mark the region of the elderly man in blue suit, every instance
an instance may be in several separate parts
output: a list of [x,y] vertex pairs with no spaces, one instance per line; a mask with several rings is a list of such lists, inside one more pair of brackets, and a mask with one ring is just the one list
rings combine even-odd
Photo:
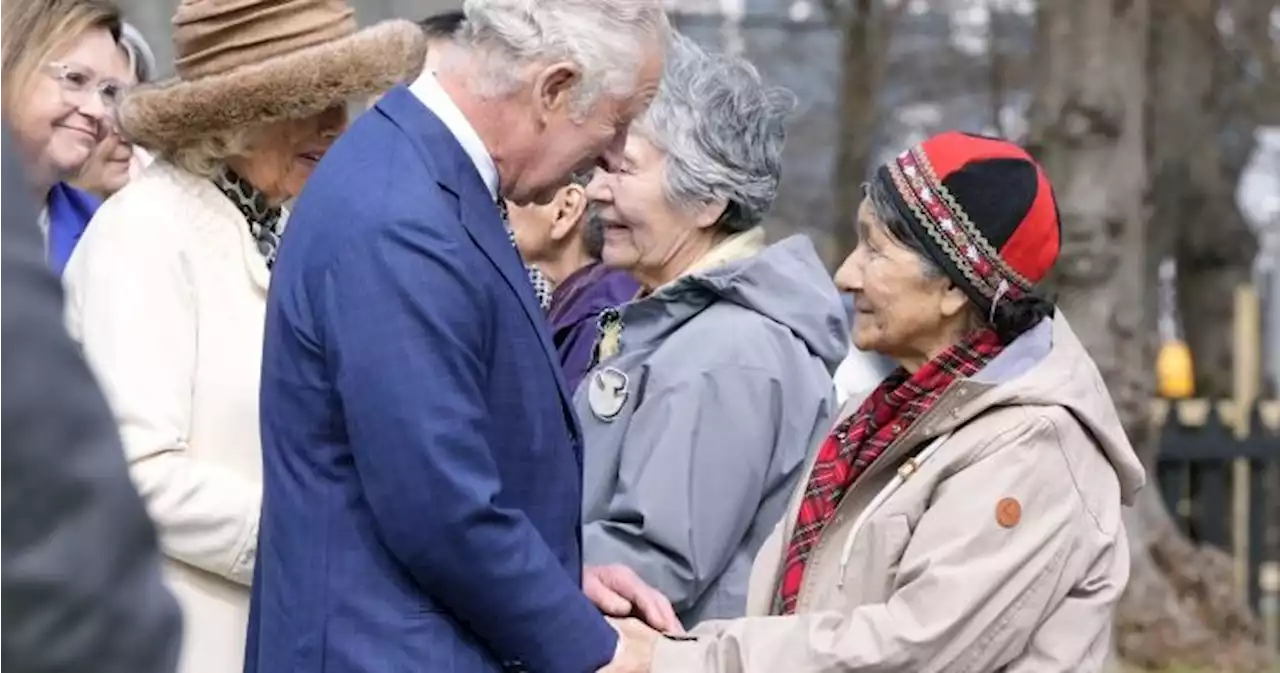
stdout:
[[637,608],[658,627],[673,619],[669,605],[646,586],[589,570],[585,596],[580,551],[581,438],[543,317],[497,205],[499,197],[520,203],[544,199],[576,171],[598,164],[617,170],[627,129],[656,92],[669,31],[659,0],[467,0],[465,25],[433,72],[387,94],[336,143],[316,169],[296,207],[273,271],[267,314],[261,395],[264,495],[246,663],[248,673],[526,670],[553,673],[631,669],[642,657],[620,633],[645,627],[634,619],[610,622],[601,613]]

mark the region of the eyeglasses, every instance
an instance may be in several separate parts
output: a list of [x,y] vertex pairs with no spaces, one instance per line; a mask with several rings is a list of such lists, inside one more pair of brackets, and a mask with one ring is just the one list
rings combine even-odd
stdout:
[[116,109],[127,91],[126,85],[118,80],[111,78],[99,78],[93,70],[84,67],[58,62],[50,62],[41,69],[58,83],[65,101],[76,106],[85,103],[85,96],[92,93],[98,96],[101,102],[110,114],[114,115]]

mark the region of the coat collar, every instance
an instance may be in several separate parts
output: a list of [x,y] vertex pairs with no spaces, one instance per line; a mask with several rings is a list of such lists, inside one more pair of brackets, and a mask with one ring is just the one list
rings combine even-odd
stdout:
[[[202,203],[216,212],[230,226],[234,227],[239,244],[241,260],[249,280],[265,298],[271,280],[265,257],[261,253],[245,216],[240,210],[210,179],[192,174],[165,162],[155,162],[145,172],[158,174],[198,195]],[[285,228],[288,217],[288,210],[283,208],[278,227],[281,232]]]
[[441,86],[432,72],[425,70],[409,87],[409,91],[440,120],[469,157],[483,180],[492,200],[496,200],[498,192],[498,173],[496,165],[479,135],[469,121]]
[[[871,482],[874,475],[886,469],[895,467],[905,458],[930,441],[956,430],[992,407],[985,394],[1010,379],[1020,376],[1047,356],[1053,342],[1054,319],[1046,319],[1019,337],[971,378],[955,380],[929,409],[912,424],[911,429],[896,440],[861,474],[849,491]],[[833,427],[855,413],[867,395],[846,400]],[[803,479],[808,480],[810,470],[806,470]],[[846,500],[851,500],[846,492]]]
[[527,317],[537,333],[545,356],[551,365],[561,400],[575,437],[580,437],[581,433],[572,410],[572,400],[564,380],[558,356],[548,332],[546,317],[538,303],[524,266],[504,227],[498,210],[476,165],[441,119],[428,109],[406,88],[399,87],[386,94],[376,107],[402,130],[440,187],[456,197],[459,203],[459,218],[468,235],[499,272],[518,299]]
[[[265,296],[268,290],[270,282],[270,271],[267,265],[267,260],[258,248],[258,244],[247,220],[234,205],[211,184],[208,185],[233,215],[227,217],[235,222],[242,260],[247,274],[255,287]],[[279,227],[282,232],[288,216],[287,211],[282,211]]]

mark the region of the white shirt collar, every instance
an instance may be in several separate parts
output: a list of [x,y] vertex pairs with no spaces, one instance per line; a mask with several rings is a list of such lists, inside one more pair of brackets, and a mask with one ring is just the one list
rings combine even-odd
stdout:
[[495,164],[475,129],[441,86],[432,72],[426,70],[410,85],[409,90],[432,112],[437,116],[460,144],[475,166],[491,195],[496,201],[498,184],[498,172]]

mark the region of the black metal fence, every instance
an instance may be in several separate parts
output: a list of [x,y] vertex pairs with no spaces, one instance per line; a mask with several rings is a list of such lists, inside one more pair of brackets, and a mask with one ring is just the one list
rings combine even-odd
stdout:
[[1247,429],[1238,426],[1232,402],[1212,404],[1207,400],[1189,400],[1160,407],[1164,418],[1156,478],[1164,500],[1181,530],[1197,542],[1214,545],[1233,555],[1243,572],[1242,584],[1250,604],[1262,618],[1270,644],[1280,643],[1280,401],[1266,401],[1250,407]]

